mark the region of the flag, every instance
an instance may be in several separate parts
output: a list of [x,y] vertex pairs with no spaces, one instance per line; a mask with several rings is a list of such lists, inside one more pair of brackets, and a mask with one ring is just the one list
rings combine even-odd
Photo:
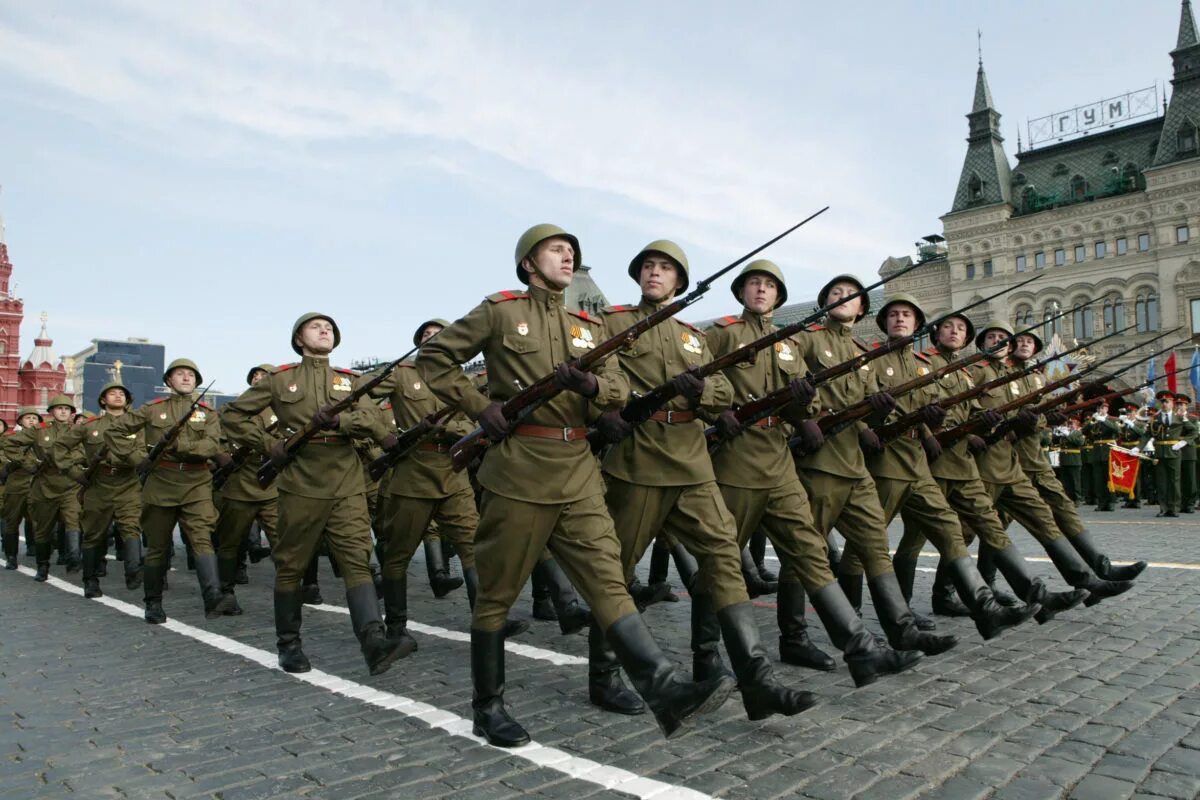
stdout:
[[1200,346],[1194,348],[1193,355],[1190,364],[1190,382],[1193,388],[1194,401],[1200,402]]
[[1136,456],[1115,448],[1111,448],[1109,453],[1108,488],[1110,492],[1122,492],[1132,499],[1135,495],[1140,464],[1140,459]]
[[1166,377],[1168,390],[1173,393],[1177,392],[1176,358],[1176,354],[1173,349],[1164,364],[1164,372]]
[[1147,393],[1149,395],[1148,406],[1152,407],[1156,406],[1154,385],[1156,372],[1155,366],[1156,360],[1156,356],[1152,356],[1149,362],[1146,379],[1148,384]]

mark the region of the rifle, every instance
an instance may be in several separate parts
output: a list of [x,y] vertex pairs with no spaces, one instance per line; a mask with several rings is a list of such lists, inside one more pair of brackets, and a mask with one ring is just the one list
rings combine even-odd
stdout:
[[166,450],[174,443],[194,411],[211,388],[213,382],[210,382],[191,403],[187,410],[151,449],[146,460],[139,465],[137,470],[141,484],[144,485],[150,473],[161,459]]
[[108,454],[108,448],[106,444],[102,444],[96,455],[90,460],[80,480],[81,485],[77,494],[78,500],[82,503],[87,490],[92,484],[105,456]]
[[[817,309],[802,320],[780,328],[748,344],[732,350],[693,370],[697,377],[706,378],[745,361],[753,361],[759,352],[799,333],[838,306],[857,298],[866,296],[872,291],[895,279],[924,265],[926,261],[919,261],[908,266],[871,285]],[[623,420],[635,426],[645,422],[678,394],[673,381],[669,381],[633,399],[619,412]],[[594,428],[588,432],[588,442],[595,453],[606,444],[602,433]],[[1041,277],[1037,276],[1026,283]]]
[[[265,461],[256,473],[259,486],[265,489],[272,483],[282,469],[293,460],[298,452],[313,438],[324,430],[311,419],[302,429],[289,436],[284,443],[286,458],[280,465],[271,460]],[[387,378],[396,367],[419,349],[419,344],[403,355],[387,364],[376,372],[372,378],[351,391],[348,395],[329,406],[327,410],[330,414],[339,414],[350,409],[362,397],[367,395]]]
[[[1041,277],[1035,276],[1016,285],[971,303],[964,307],[927,322],[908,336],[890,339],[877,348],[865,351],[845,361],[820,371],[814,375],[810,373],[809,378],[815,386],[853,372],[872,361],[908,346],[922,336],[928,335],[949,317],[958,315]],[[747,427],[774,414],[778,409],[792,400],[790,387],[782,387],[757,400],[750,401],[734,411],[742,427]],[[710,442],[710,454],[723,441],[715,426],[707,429],[705,433]]]
[[[228,464],[213,471],[213,489],[218,490],[226,483],[229,478],[248,463],[254,452],[251,447],[242,444],[231,455],[231,459]],[[265,428],[265,433],[271,433],[279,427],[281,421],[277,420]]]
[[[631,344],[640,336],[699,300],[717,279],[828,210],[826,206],[702,280],[686,295],[675,300],[596,346],[583,355],[568,363],[577,369],[587,372],[599,365],[620,348]],[[503,403],[502,412],[505,419],[517,424],[562,391],[551,372]],[[453,468],[460,471],[485,450],[489,442],[481,428],[476,428],[453,445],[450,450]]]
[[[1147,380],[1129,388],[1109,392],[1086,400],[1082,400],[1059,409],[1059,413],[1070,416],[1080,411],[1084,411],[1093,406],[1126,396],[1140,390],[1153,385],[1159,378]],[[1188,371],[1191,367],[1184,367],[1161,377],[1184,373]],[[1092,383],[1106,382],[1112,377],[1107,377],[1103,379],[1098,379]],[[1063,396],[1068,397],[1075,393],[1069,393]]]
[[419,444],[432,435],[439,425],[453,414],[456,409],[449,405],[429,414],[415,425],[400,434],[397,445],[391,450],[385,452],[368,464],[368,473],[372,481],[378,481],[395,464],[407,457]]
[[[1066,391],[1061,394],[1048,397],[1032,409],[1033,413],[1042,415],[1050,412],[1086,388],[1081,385],[1075,389]],[[1089,381],[1089,385],[1102,385],[1115,378],[1122,373],[1158,355],[1152,354],[1136,360],[1118,369],[1105,374]],[[1077,380],[1112,358],[1084,368],[1074,375]]]

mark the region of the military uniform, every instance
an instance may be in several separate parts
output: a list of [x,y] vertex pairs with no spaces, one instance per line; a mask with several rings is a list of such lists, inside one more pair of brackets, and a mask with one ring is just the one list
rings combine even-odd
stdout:
[[[25,527],[26,555],[34,554],[33,524],[29,516],[28,497],[34,476],[38,471],[39,461],[31,445],[23,445],[10,450],[7,443],[22,430],[16,428],[0,437],[0,457],[3,461],[6,475],[2,510],[3,536],[3,546],[7,569],[16,569],[16,560],[19,549],[19,534],[23,522]],[[40,415],[34,408],[22,408],[17,418],[29,415],[37,416],[40,424]]]
[[1057,446],[1059,455],[1059,462],[1058,473],[1064,489],[1070,499],[1078,506],[1084,499],[1082,492],[1082,475],[1083,463],[1081,453],[1084,442],[1083,433],[1078,429],[1070,429],[1064,432],[1052,434],[1054,442]]
[[[237,577],[238,565],[242,549],[256,524],[271,546],[275,546],[279,514],[277,486],[273,483],[265,488],[259,485],[257,474],[262,458],[251,457],[227,478],[215,495],[218,517],[215,533],[220,578],[223,592],[232,594]],[[279,418],[268,408],[254,418],[255,424],[261,427],[264,440],[272,443],[279,438],[280,432],[272,429]],[[220,416],[228,413],[223,409]]]
[[[1180,469],[1181,455],[1179,446],[1182,442],[1183,430],[1183,421],[1177,412],[1161,410],[1153,418],[1147,427],[1147,435],[1154,440],[1156,457],[1158,462],[1155,468],[1155,474],[1160,516],[1167,517],[1177,517],[1180,503]],[[1170,392],[1160,392],[1158,396],[1160,400]]]
[[1200,425],[1195,418],[1188,416],[1192,399],[1188,395],[1176,394],[1176,405],[1182,420],[1181,440],[1187,443],[1181,452],[1180,465],[1180,513],[1194,513],[1200,489],[1197,483],[1197,473],[1196,462],[1197,446],[1200,441]]
[[1091,484],[1098,511],[1105,512],[1113,511],[1113,496],[1109,486],[1109,455],[1111,446],[1115,444],[1119,433],[1118,421],[1110,416],[1093,415],[1084,425],[1082,431],[1091,447]]
[[[1140,447],[1147,427],[1138,421],[1134,415],[1119,419],[1117,444],[1127,449],[1132,449]],[[1126,498],[1123,507],[1134,509],[1142,507],[1140,501],[1147,494],[1142,491],[1143,481],[1146,477],[1146,470],[1139,470],[1138,480],[1134,485],[1134,492]]]

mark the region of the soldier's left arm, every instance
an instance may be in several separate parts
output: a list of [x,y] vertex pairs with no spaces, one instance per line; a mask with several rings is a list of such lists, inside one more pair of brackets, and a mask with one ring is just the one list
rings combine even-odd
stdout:
[[82,476],[83,472],[82,468],[87,459],[82,446],[91,425],[84,424],[73,426],[60,434],[55,440],[48,455],[54,466],[74,479]]
[[147,417],[147,405],[140,408],[129,411],[112,422],[104,433],[104,438],[114,463],[126,466],[137,466],[147,459],[148,454],[144,438],[138,435],[146,425]]
[[[597,380],[598,390],[596,396],[590,399],[591,405],[600,412],[619,410],[627,403],[630,395],[630,384],[627,376],[620,366],[619,360],[614,353],[591,370]],[[601,324],[598,330],[602,336],[612,335],[606,332],[607,326]]]
[[[705,380],[705,386],[697,407],[707,415],[715,415],[729,408],[733,401],[734,392],[732,385],[722,372],[718,372],[708,376]],[[698,333],[701,343],[701,352],[700,365],[710,364],[715,357],[706,335],[702,333]]]
[[[216,410],[201,404],[192,413],[191,418],[171,448],[177,453],[195,458],[212,459],[224,451],[221,439],[221,423]],[[198,414],[204,414],[202,426],[193,427],[192,422]]]
[[246,389],[239,397],[223,406],[220,416],[220,424],[227,440],[236,445],[250,447],[256,452],[263,455],[269,454],[271,447],[277,442],[267,431],[257,416],[271,405],[274,398],[272,383],[276,378],[274,373]]

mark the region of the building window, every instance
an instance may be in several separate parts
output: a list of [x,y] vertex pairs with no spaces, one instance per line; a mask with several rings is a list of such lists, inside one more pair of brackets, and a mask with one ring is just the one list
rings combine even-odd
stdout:
[[1138,235],[1138,252],[1147,252],[1150,248],[1150,235],[1147,233],[1142,233]]
[[991,259],[983,261],[983,277],[987,278],[993,276],[993,263]]
[[1015,329],[1022,330],[1029,328],[1033,325],[1033,318],[1032,309],[1026,305],[1017,310],[1015,318]]
[[1122,184],[1122,188],[1127,191],[1133,190],[1138,187],[1139,172],[1137,168],[1134,164],[1130,163],[1125,165],[1121,174]]
[[1135,310],[1136,332],[1143,333],[1158,331],[1159,326],[1158,303],[1156,295],[1152,294],[1145,295],[1139,294],[1136,299]]
[[976,269],[974,263],[968,263],[965,268],[965,276],[967,280],[973,280],[976,275]]
[[1065,249],[1059,248],[1054,251],[1054,262],[1056,266],[1063,266],[1066,262],[1066,258]]
[[1186,225],[1176,227],[1176,241],[1180,244],[1187,243],[1190,238],[1190,231],[1188,225]]
[[973,174],[968,181],[968,197],[970,201],[975,202],[983,199],[983,183],[977,175]]
[[1081,175],[1075,175],[1070,182],[1072,199],[1079,200],[1084,199],[1087,194],[1087,182]]
[[1200,298],[1195,298],[1190,301],[1192,334],[1195,336],[1200,335]]
[[1026,255],[1017,255],[1016,258],[1016,272],[1026,272]]
[[1073,334],[1075,338],[1084,340],[1092,338],[1094,330],[1094,313],[1093,308],[1089,305],[1076,305],[1073,311]]
[[1039,251],[1035,253],[1035,269],[1040,270],[1045,268],[1046,260],[1044,251]]
[[1104,319],[1104,330],[1105,334],[1111,334],[1125,326],[1125,321],[1123,305],[1123,300],[1119,297],[1115,298],[1110,298],[1105,300],[1103,309]]
[[1105,241],[1097,241],[1094,246],[1095,258],[1102,259],[1106,256],[1107,249]]
[[1074,251],[1074,263],[1080,263],[1084,261],[1086,256],[1086,249],[1084,245],[1080,244],[1075,246]]
[[1193,153],[1197,150],[1197,137],[1196,128],[1192,125],[1185,123],[1177,135],[1177,150],[1179,155],[1183,155]]
[[1116,239],[1116,255],[1123,255],[1127,253],[1127,245],[1128,245],[1126,237],[1120,237]]
[[1061,317],[1055,318],[1058,313],[1053,304],[1049,304],[1044,307],[1043,314],[1043,343],[1048,346],[1053,336],[1061,334]]

